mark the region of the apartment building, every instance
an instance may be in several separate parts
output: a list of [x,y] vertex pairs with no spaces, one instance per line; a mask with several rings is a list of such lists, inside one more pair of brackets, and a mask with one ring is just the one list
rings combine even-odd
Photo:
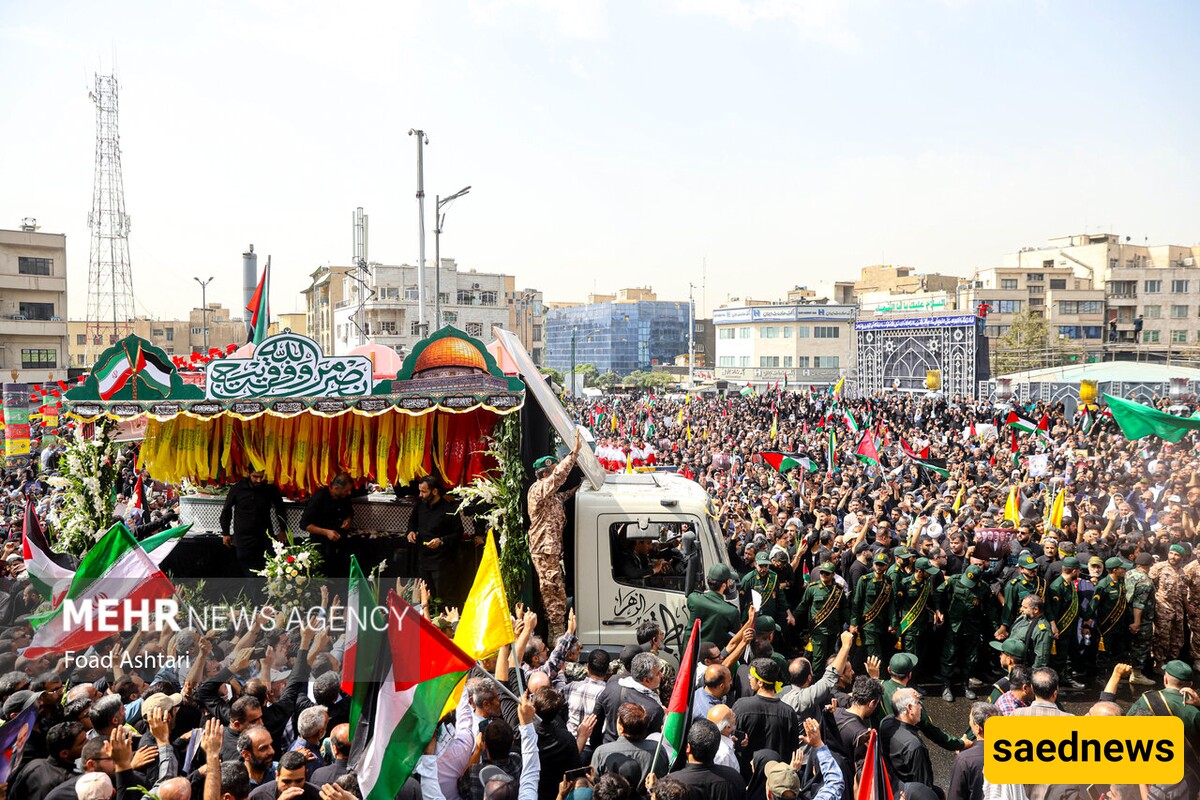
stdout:
[[67,376],[67,280],[65,235],[39,232],[35,220],[26,219],[19,230],[0,230],[0,377],[3,382],[40,382],[48,380],[64,380]]
[[723,307],[713,310],[712,321],[716,331],[715,378],[741,384],[772,386],[777,382],[794,387],[833,384],[853,367],[855,348],[854,322],[857,317],[857,306],[849,304],[823,304],[811,303]]
[[[142,317],[125,324],[120,334],[122,338],[130,332],[153,343],[167,354],[185,356],[214,347],[225,349],[231,344],[240,346],[248,340],[245,319],[231,317],[230,310],[219,303],[208,303],[206,314],[204,308],[194,308],[189,311],[188,319],[165,320]],[[67,323],[69,363],[72,368],[86,369],[91,367],[100,351],[116,341],[116,336],[105,332],[100,346],[89,346],[86,335],[87,325],[86,320],[71,320]],[[207,325],[208,332],[206,349],[205,329]]]

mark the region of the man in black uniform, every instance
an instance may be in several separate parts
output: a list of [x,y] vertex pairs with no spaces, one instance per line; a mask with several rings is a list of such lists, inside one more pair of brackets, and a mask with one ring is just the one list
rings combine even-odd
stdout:
[[[225,546],[234,549],[244,577],[251,577],[252,571],[263,569],[269,540],[276,536],[276,530],[282,531],[286,529],[286,517],[281,492],[277,487],[266,482],[265,471],[255,470],[232,486],[226,498],[219,520]],[[271,510],[275,511],[275,521],[271,519]]]
[[442,574],[443,567],[447,567],[463,535],[463,527],[455,506],[443,496],[443,484],[437,475],[428,475],[421,478],[418,485],[419,498],[409,523],[408,542],[418,545],[418,568],[420,578],[425,581],[436,609],[440,607],[445,598]]
[[348,574],[350,549],[346,538],[351,528],[353,512],[350,498],[353,491],[353,481],[347,473],[339,473],[328,486],[318,490],[309,500],[300,521],[300,527],[308,533],[321,555],[325,574],[332,577],[344,577]]

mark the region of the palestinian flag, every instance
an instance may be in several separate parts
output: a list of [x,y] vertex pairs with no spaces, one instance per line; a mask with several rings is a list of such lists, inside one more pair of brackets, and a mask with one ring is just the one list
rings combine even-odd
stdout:
[[1107,409],[1127,439],[1134,440],[1153,435],[1171,443],[1178,443],[1189,431],[1200,430],[1200,420],[1192,417],[1178,417],[1158,410],[1151,407],[1104,394]]
[[1082,413],[1078,418],[1079,422],[1078,422],[1080,430],[1085,434],[1089,433],[1096,421],[1090,407],[1085,406]]
[[887,768],[879,742],[879,735],[877,730],[873,729],[869,731],[869,737],[857,795],[854,800],[893,800],[891,783]]
[[1019,448],[1016,430],[1013,430],[1011,437],[1011,449],[1013,466],[1016,467],[1019,463]]
[[880,466],[879,457],[873,438],[869,432],[863,434],[855,453],[856,457],[863,461],[876,467]]
[[760,453],[761,458],[776,471],[780,473],[785,473],[795,469],[800,469],[807,472],[816,472],[816,467],[812,463],[810,459],[802,457],[796,454],[790,454],[769,451]]
[[854,433],[859,432],[860,427],[851,412],[847,409],[843,409],[843,418],[848,430]]
[[270,315],[269,302],[270,279],[269,275],[270,265],[268,260],[256,289],[246,309],[250,314],[250,343],[258,345],[266,338]]
[[1050,434],[1050,419],[1047,412],[1044,412],[1043,415],[1039,421],[1037,427],[1039,434],[1049,438]]
[[64,555],[52,551],[40,524],[32,501],[27,501],[24,518],[22,542],[23,556],[31,583],[41,596],[56,605],[68,591],[75,573]]
[[1039,432],[1039,428],[1037,424],[1017,414],[1016,410],[1010,410],[1007,418],[1005,424],[1019,431],[1026,433],[1032,433]]
[[[100,600],[118,600],[135,608],[145,607],[157,600],[171,598],[175,587],[123,524],[117,523],[109,529],[84,557],[64,599],[73,601],[82,608],[92,607],[93,613],[99,612],[96,602]],[[34,620],[36,631],[32,640],[23,653],[24,657],[33,659],[48,655],[57,655],[69,650],[81,651],[111,636],[111,632],[98,625],[87,626],[76,620],[69,620],[61,605]]]
[[172,367],[164,360],[155,353],[147,351],[139,345],[137,356],[134,366],[134,371],[148,387],[165,397],[171,392],[171,377]]
[[827,467],[829,475],[832,476],[836,470],[836,451],[837,443],[836,434],[831,426],[828,433]]
[[353,554],[350,561],[349,588],[346,607],[347,611],[345,638],[346,643],[342,663],[341,691],[351,697],[349,716],[349,729],[351,737],[355,733],[360,715],[372,688],[371,678],[377,658],[383,633],[367,623],[378,606],[376,597],[356,558]]
[[430,622],[391,590],[387,599],[386,646],[381,647],[375,674],[379,682],[359,720],[351,763],[358,773],[362,797],[366,800],[394,800],[415,767],[434,731],[447,698],[474,664],[473,660]]
[[[672,771],[680,767],[686,760],[684,744],[688,730],[692,722],[693,701],[696,683],[692,680],[680,680],[675,683],[665,715],[660,742],[670,749],[670,756],[673,760]],[[678,675],[695,675],[695,668],[699,660],[698,655],[700,643],[700,620],[696,618],[685,649],[681,656]],[[652,770],[657,763],[659,755],[656,750]]]
[[137,480],[134,488],[133,497],[129,506],[132,509],[136,509],[145,512],[146,502],[144,480],[144,473],[139,472]]
[[109,400],[123,387],[134,373],[134,365],[122,346],[116,350],[103,364],[97,365],[93,372],[96,379],[100,397],[104,400]]
[[748,382],[746,386],[740,391],[741,396],[745,397],[754,395],[755,391],[752,385]]
[[901,449],[906,456],[920,466],[939,475],[944,478],[949,478],[950,474],[944,459],[939,459],[929,458],[927,447],[920,453],[915,452],[904,438],[900,438]]

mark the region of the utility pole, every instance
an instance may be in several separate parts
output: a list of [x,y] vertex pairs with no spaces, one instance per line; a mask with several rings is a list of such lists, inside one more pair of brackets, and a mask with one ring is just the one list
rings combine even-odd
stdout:
[[203,336],[203,343],[204,351],[207,355],[209,344],[207,317],[206,286],[214,279],[211,275],[206,281],[194,276],[194,280],[199,283],[202,289],[202,314]]
[[693,389],[695,384],[694,372],[695,344],[694,338],[695,328],[694,284],[689,283],[689,317],[688,340],[688,386],[689,390]]
[[426,308],[425,277],[425,235],[423,161],[423,148],[428,142],[428,138],[424,131],[419,129],[410,129],[408,134],[417,136],[418,172],[418,187],[416,195],[419,208],[419,260],[417,280],[418,294],[418,327],[420,331],[420,338],[425,338],[428,334],[428,328],[425,315]]
[[435,195],[435,330],[442,328],[440,257],[440,239],[445,215],[442,211],[442,208],[470,191],[470,185],[445,198]]
[[576,386],[576,341],[578,330],[578,325],[574,325],[572,329],[571,344],[571,390],[573,399],[577,395]]

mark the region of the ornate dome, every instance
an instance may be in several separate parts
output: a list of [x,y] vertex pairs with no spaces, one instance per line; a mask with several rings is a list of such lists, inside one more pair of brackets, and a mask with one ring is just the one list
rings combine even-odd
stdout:
[[483,355],[471,344],[464,340],[452,337],[447,337],[432,341],[420,354],[413,369],[414,376],[428,370],[451,368],[475,369],[487,373],[487,367]]

